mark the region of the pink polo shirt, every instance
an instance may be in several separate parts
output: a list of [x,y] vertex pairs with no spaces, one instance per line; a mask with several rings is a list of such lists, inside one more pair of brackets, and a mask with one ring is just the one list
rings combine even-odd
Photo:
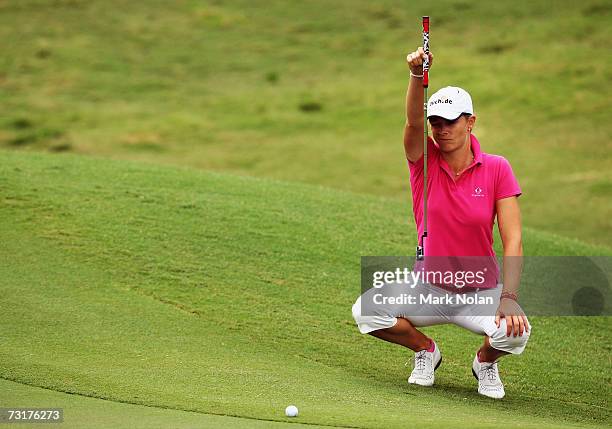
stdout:
[[[480,145],[475,136],[471,134],[471,146],[475,161],[454,181],[454,174],[442,156],[437,144],[429,137],[428,142],[428,236],[425,242],[425,256],[485,256],[494,258],[493,241],[493,227],[495,219],[495,202],[500,199],[521,195],[521,190],[508,161],[504,157],[481,152]],[[423,156],[418,161],[409,163],[414,215],[420,242],[423,230]],[[494,272],[489,272],[486,284],[479,287],[496,287],[499,268],[494,263]]]

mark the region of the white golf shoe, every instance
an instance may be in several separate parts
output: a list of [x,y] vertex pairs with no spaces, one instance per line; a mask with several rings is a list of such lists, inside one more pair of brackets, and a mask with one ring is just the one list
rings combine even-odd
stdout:
[[478,381],[478,393],[485,396],[496,399],[502,399],[505,395],[504,387],[499,375],[497,364],[496,362],[478,362],[478,356],[475,356],[473,363],[472,372],[474,376]]
[[430,352],[423,350],[415,353],[414,362],[414,368],[408,380],[409,384],[415,384],[423,386],[432,386],[434,383],[434,371],[440,366],[442,359],[441,354],[436,343],[434,341],[434,351]]

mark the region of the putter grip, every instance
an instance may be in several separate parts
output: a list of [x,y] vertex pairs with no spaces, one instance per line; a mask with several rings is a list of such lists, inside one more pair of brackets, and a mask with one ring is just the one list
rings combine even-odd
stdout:
[[422,20],[423,26],[423,49],[426,56],[424,60],[423,67],[423,85],[426,89],[428,86],[429,60],[429,16],[423,16]]

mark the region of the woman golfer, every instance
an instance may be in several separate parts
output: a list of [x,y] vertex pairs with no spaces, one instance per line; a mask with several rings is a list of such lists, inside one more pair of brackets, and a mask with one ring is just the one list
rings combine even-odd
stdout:
[[[416,328],[439,324],[452,323],[484,336],[484,343],[474,356],[472,371],[478,382],[478,393],[493,398],[501,398],[506,394],[496,366],[498,359],[505,354],[522,354],[530,334],[530,327],[527,319],[517,302],[522,251],[520,210],[518,200],[521,190],[509,164],[503,157],[484,153],[472,132],[476,121],[470,95],[460,87],[444,87],[428,99],[427,114],[432,134],[427,143],[428,238],[425,244],[425,259],[440,257],[479,257],[496,259],[493,249],[493,228],[496,217],[503,244],[503,285],[498,283],[497,263],[484,282],[459,289],[446,281],[423,282],[416,290],[427,294],[429,300],[411,308],[387,302],[382,303],[374,288],[364,292],[353,306],[353,316],[361,332],[408,348],[415,352],[414,367],[408,382],[430,387],[434,382],[434,372],[441,362],[441,353],[435,341]],[[410,78],[406,99],[406,123],[404,133],[404,147],[409,166],[414,215],[419,237],[423,234],[423,187],[424,167],[423,144],[424,128],[422,66],[426,55],[421,47],[407,56]],[[474,304],[462,304],[452,300],[453,305],[436,305],[436,298],[455,293],[481,297],[492,297],[493,310],[479,312]],[[430,64],[434,56],[430,53]]]

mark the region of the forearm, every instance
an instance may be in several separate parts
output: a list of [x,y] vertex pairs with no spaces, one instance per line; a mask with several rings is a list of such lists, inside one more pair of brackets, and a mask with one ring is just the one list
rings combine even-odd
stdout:
[[424,91],[422,78],[418,78],[413,76],[410,76],[409,84],[406,96],[406,125],[419,130],[423,133],[424,121],[423,98]]
[[[424,97],[423,78],[413,76],[416,75],[422,75],[423,61],[426,57],[423,48],[419,47],[418,49],[407,56],[407,60],[411,73],[407,92],[406,93],[406,122],[404,132],[404,146],[406,154],[408,160],[415,162],[423,155],[424,115],[423,103]],[[429,53],[430,66],[433,61],[433,54]]]
[[504,281],[502,293],[508,293],[518,295],[523,263],[523,252],[522,243],[520,239],[512,240],[504,244],[503,269],[503,281]]

